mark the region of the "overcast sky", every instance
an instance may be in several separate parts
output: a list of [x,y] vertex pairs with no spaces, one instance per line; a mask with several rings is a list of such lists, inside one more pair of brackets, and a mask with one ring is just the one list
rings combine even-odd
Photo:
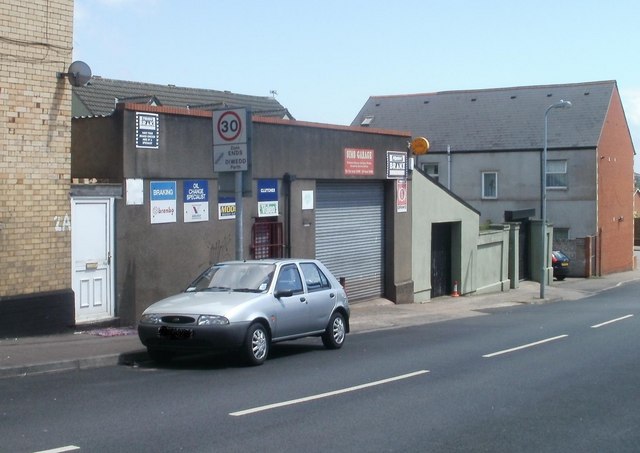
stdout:
[[94,75],[115,79],[229,91],[267,97],[276,91],[279,102],[299,120],[345,125],[350,124],[369,96],[458,90],[616,80],[636,149],[635,171],[640,173],[640,59],[637,54],[640,41],[640,3],[636,0],[539,0],[533,3],[510,0],[394,0],[314,0],[75,0],[74,41],[73,59],[87,62]]

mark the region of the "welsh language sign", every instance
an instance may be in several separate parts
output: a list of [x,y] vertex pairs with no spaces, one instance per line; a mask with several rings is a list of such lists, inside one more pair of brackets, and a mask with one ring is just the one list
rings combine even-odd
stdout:
[[213,112],[213,150],[214,172],[246,171],[248,169],[249,157],[249,152],[247,140],[247,129],[249,120],[246,109],[234,109],[232,110],[219,110]]

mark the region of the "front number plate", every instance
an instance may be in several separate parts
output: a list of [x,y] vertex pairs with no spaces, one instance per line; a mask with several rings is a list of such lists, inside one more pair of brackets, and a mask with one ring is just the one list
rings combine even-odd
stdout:
[[188,339],[193,336],[193,330],[185,328],[176,328],[163,326],[158,329],[158,335],[161,337],[179,340]]

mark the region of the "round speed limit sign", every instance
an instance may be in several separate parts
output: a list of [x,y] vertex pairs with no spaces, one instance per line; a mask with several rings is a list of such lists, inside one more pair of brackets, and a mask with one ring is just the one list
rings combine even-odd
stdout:
[[242,143],[246,142],[246,136],[244,124],[243,124],[246,119],[246,109],[238,109],[232,110],[218,111],[214,112],[214,144],[223,144]]

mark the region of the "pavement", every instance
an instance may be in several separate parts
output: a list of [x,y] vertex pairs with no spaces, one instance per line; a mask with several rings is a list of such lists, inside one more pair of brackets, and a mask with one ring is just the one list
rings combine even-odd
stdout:
[[[564,281],[554,281],[545,288],[545,299],[540,298],[540,287],[537,282],[527,281],[519,282],[519,287],[504,292],[466,295],[457,297],[443,296],[421,303],[397,305],[387,299],[375,299],[351,304],[351,335],[376,330],[406,327],[469,317],[486,315],[489,309],[527,304],[549,303],[566,300],[578,300],[630,282],[640,280],[640,269],[637,265],[635,270],[600,277],[584,278],[568,278]],[[145,349],[139,340],[134,327],[83,330],[65,334],[47,336],[0,339],[0,379],[46,373],[119,365],[135,365],[149,360]]]

